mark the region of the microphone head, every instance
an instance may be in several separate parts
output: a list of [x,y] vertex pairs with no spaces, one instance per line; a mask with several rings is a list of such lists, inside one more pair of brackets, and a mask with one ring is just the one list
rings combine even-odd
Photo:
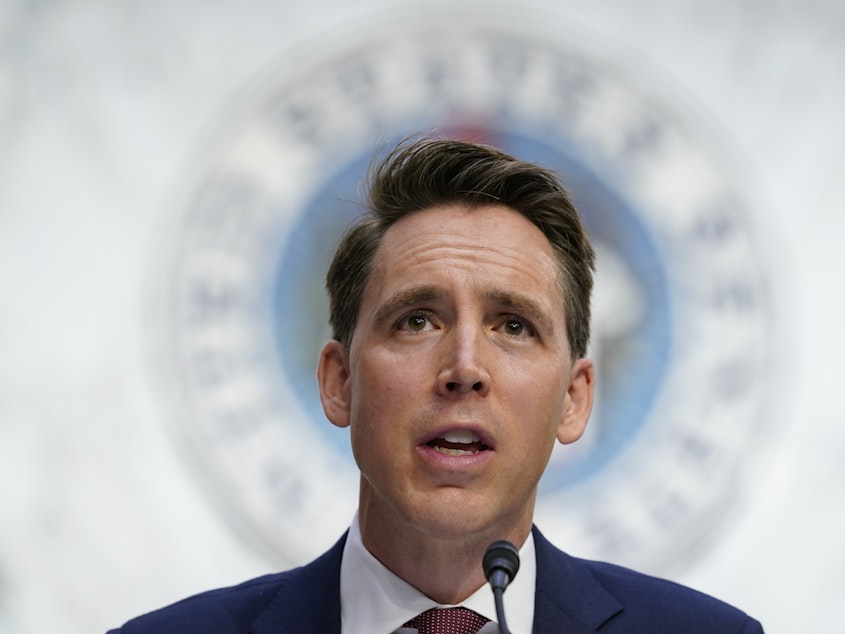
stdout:
[[[513,580],[519,568],[520,563],[518,551],[514,545],[505,540],[500,540],[490,544],[486,550],[482,563],[485,576],[490,584],[495,586],[500,584],[503,589]],[[495,574],[497,571],[504,574]]]

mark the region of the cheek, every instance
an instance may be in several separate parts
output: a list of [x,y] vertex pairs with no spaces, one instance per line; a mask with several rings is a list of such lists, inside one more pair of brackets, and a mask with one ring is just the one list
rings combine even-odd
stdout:
[[360,435],[365,442],[368,434],[389,432],[401,416],[403,411],[407,411],[409,402],[412,398],[414,382],[401,364],[391,362],[369,360],[359,364],[355,371],[351,393],[352,403],[351,424],[353,435],[353,442]]
[[[509,406],[510,411],[527,436],[531,436],[539,452],[546,452],[546,442],[553,447],[565,408],[566,398],[566,386],[558,381],[549,381],[539,377],[539,380],[514,383]],[[554,377],[553,372],[546,377]]]
[[411,397],[416,390],[421,386],[420,370],[423,364],[420,359],[395,356],[387,353],[383,353],[370,359],[364,360],[357,369],[356,375],[362,379],[355,385],[359,400],[370,399],[377,403],[388,403],[392,401]]
[[[562,407],[566,396],[567,387],[565,372],[560,366],[556,365],[537,363],[518,364],[507,368],[507,372],[499,372],[497,377],[500,383],[500,391],[504,385],[511,399],[519,403],[529,411],[536,413],[540,410],[550,413]],[[501,369],[504,370],[506,366],[502,364]]]
[[408,426],[405,422],[409,412],[415,409],[394,385],[388,385],[381,381],[374,381],[371,376],[369,381],[363,382],[356,387],[350,426],[350,444],[355,461],[362,474],[372,485],[380,488],[388,482],[395,480],[405,468],[406,454],[398,449],[408,445]]

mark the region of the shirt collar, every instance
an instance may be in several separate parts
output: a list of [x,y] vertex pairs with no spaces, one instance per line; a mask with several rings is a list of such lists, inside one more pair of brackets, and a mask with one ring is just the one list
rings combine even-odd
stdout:
[[[356,513],[350,527],[342,558],[340,585],[342,628],[342,634],[394,633],[401,625],[431,607],[455,607],[436,603],[382,565],[364,546]],[[533,534],[530,533],[520,552],[520,571],[508,586],[505,596],[505,607],[508,625],[513,634],[530,634],[533,626],[536,562]],[[471,609],[495,622],[496,614],[492,590],[486,584],[459,605]]]

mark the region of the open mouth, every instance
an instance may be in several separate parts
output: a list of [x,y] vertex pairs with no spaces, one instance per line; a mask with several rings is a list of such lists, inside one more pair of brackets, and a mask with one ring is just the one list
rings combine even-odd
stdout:
[[451,456],[460,456],[473,455],[488,449],[488,446],[482,442],[479,436],[470,430],[451,430],[436,438],[427,443],[428,446],[444,454]]

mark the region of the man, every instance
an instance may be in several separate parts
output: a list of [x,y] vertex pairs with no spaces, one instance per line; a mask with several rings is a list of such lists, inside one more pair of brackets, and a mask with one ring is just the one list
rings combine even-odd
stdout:
[[[202,594],[129,622],[122,632],[261,632],[378,634],[424,632],[497,632],[496,613],[480,562],[489,543],[507,539],[520,549],[522,569],[507,589],[508,624],[514,634],[573,632],[762,632],[761,624],[738,610],[695,591],[611,565],[574,559],[553,547],[532,524],[537,487],[555,442],[572,443],[582,435],[593,403],[595,372],[587,357],[594,251],[567,195],[554,174],[490,148],[463,142],[424,139],[403,143],[372,171],[368,213],[343,238],[327,276],[333,339],[323,347],[317,376],[324,410],[332,424],[350,429],[352,450],[361,474],[358,512],[348,533],[325,555],[305,567]],[[446,629],[427,629],[429,621],[458,620]]]

